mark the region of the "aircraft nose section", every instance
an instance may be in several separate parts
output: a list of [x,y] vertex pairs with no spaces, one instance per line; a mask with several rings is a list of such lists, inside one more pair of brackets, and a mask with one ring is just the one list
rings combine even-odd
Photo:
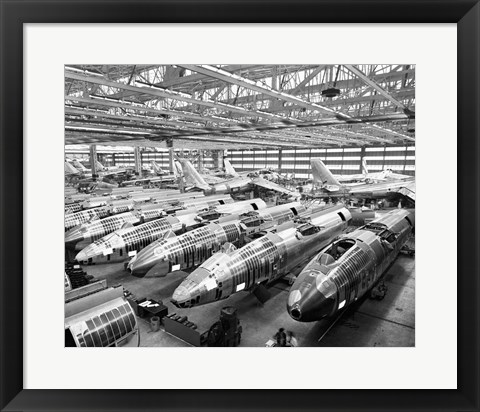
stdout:
[[217,282],[210,277],[210,272],[201,267],[190,274],[175,290],[171,300],[174,305],[178,307],[191,307],[215,301],[215,293],[217,290]]
[[307,276],[310,280],[305,280],[293,285],[288,297],[287,306],[287,310],[289,314],[294,320],[302,322],[310,322],[322,319],[332,314],[335,308],[335,288],[332,284],[324,285],[323,282],[316,282],[316,278]]
[[77,254],[75,259],[79,262],[86,261],[97,256],[103,255],[103,252],[105,249],[95,243],[93,243],[84,248]]
[[67,247],[73,247],[78,243],[85,239],[84,238],[83,234],[80,228],[76,227],[74,227],[66,232],[65,235],[65,243]]
[[148,276],[165,276],[170,272],[171,265],[164,253],[156,248],[147,248],[142,251],[129,263],[128,268],[133,276],[139,277],[143,277],[148,274]]
[[75,260],[79,262],[85,261],[89,259],[88,258],[87,253],[83,250],[76,255]]
[[177,306],[183,307],[182,306],[186,304],[185,303],[190,301],[192,296],[190,291],[188,287],[184,286],[182,284],[176,288],[173,294],[172,299],[173,303]]
[[127,268],[133,276],[140,277],[144,277],[148,271],[151,267],[151,265],[148,265],[147,262],[141,259],[139,260],[137,255],[128,263]]

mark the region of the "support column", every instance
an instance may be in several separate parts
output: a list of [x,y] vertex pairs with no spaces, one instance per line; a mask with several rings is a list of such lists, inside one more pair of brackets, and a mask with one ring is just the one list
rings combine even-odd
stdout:
[[97,158],[97,154],[96,145],[90,145],[90,163],[92,174],[92,178],[94,179],[98,178]]
[[213,159],[214,163],[213,165],[214,169],[222,169],[224,165],[223,164],[223,150],[216,150],[211,152],[213,152]]
[[203,172],[204,164],[204,155],[203,150],[199,150],[198,163],[198,169],[200,173]]
[[175,173],[174,166],[174,153],[173,142],[170,138],[168,141],[167,139],[167,146],[169,149],[169,167],[170,173]]
[[360,158],[360,173],[363,173],[363,163],[365,156],[365,146],[363,146],[361,147]]
[[142,167],[142,160],[141,156],[140,147],[139,146],[135,146],[134,149],[134,153],[135,171],[135,175],[137,176],[141,175]]

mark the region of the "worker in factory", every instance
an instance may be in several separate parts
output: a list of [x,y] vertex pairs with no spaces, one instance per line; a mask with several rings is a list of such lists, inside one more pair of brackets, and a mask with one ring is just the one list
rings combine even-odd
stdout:
[[286,345],[286,334],[284,328],[280,328],[274,336],[274,338],[277,344],[277,346],[285,347]]
[[296,347],[298,346],[298,342],[294,335],[295,334],[291,331],[287,331],[286,336],[286,346],[289,347]]

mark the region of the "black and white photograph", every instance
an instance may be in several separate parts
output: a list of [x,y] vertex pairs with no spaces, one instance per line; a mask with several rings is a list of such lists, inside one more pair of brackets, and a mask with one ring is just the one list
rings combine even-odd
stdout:
[[414,64],[71,64],[64,65],[65,306],[64,311],[65,347],[415,347],[415,73]]

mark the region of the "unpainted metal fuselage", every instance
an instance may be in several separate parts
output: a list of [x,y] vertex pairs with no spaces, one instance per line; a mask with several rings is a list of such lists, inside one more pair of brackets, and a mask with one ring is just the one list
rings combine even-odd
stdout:
[[201,197],[197,199],[187,199],[176,203],[174,208],[172,202],[166,202],[154,204],[145,204],[141,206],[136,210],[122,213],[85,223],[75,227],[66,232],[65,237],[65,243],[70,249],[81,250],[94,241],[127,225],[133,226],[160,218],[171,212],[188,208],[194,211],[207,210],[210,206],[214,206],[234,201],[228,196],[217,196],[210,198]]
[[83,210],[73,213],[65,215],[65,232],[77,226],[93,220],[104,218],[113,215],[126,212],[133,209],[135,206],[135,202],[131,200],[124,200],[117,202],[112,202],[112,205]]
[[297,202],[290,203],[256,211],[252,211],[242,215],[228,217],[226,221],[220,220],[178,236],[159,240],[154,242],[144,249],[130,261],[128,268],[134,276],[144,277],[151,269],[154,276],[164,276],[175,270],[183,270],[197,266],[221,249],[222,245],[228,242],[238,247],[244,244],[245,236],[250,236],[263,231],[270,230],[298,216],[306,216],[312,213],[312,208],[307,209],[301,204]]
[[333,207],[313,215],[310,223],[302,224],[296,226],[292,224],[287,228],[279,227],[276,233],[268,233],[264,236],[249,243],[241,248],[228,253],[218,252],[205,262],[187,277],[175,291],[172,298],[173,303],[181,307],[190,307],[204,304],[224,299],[239,291],[254,289],[259,283],[268,283],[286,275],[289,271],[303,263],[345,229],[350,218],[350,214],[345,207]]
[[401,248],[407,240],[414,227],[414,213],[405,209],[397,209],[348,234],[343,235],[325,248],[306,266],[297,278],[290,290],[287,305],[287,310],[293,319],[304,322],[314,321],[333,316],[337,312],[346,308],[365,294],[379,279],[397,256]]
[[[169,216],[146,223],[141,224],[132,228],[128,228],[120,229],[92,243],[78,253],[76,257],[76,261],[86,261],[89,263],[104,263],[118,261],[123,261],[134,256],[142,249],[154,241],[161,238],[169,232],[177,234],[191,230],[202,225],[208,221],[224,214],[237,213],[241,210],[256,210],[266,208],[266,204],[260,199],[253,199],[248,201],[217,205],[208,211],[202,214],[197,212],[191,213],[187,210],[175,216]],[[204,217],[199,220],[199,215]]]

